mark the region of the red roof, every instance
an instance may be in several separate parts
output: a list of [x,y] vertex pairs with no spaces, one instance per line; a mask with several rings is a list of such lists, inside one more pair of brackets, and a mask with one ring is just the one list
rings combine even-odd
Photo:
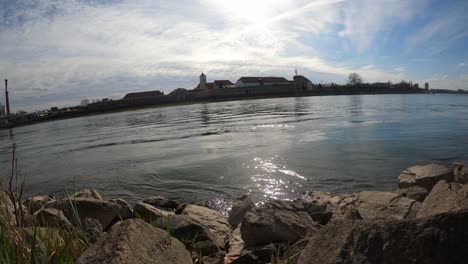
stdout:
[[242,77],[238,80],[244,83],[261,83],[259,82],[266,83],[276,83],[289,82],[288,80],[282,77]]
[[129,93],[125,95],[123,99],[130,99],[143,98],[150,97],[161,96],[165,95],[161,92],[159,91],[146,91],[148,92],[143,92]]

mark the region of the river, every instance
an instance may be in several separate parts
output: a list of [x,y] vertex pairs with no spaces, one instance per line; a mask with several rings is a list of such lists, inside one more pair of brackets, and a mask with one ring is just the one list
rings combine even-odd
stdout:
[[5,177],[9,172],[12,144],[16,142],[19,173],[25,180],[25,195],[56,194],[87,188],[98,189],[105,198],[122,197],[133,202],[155,193],[184,201],[199,202],[210,201],[213,205],[223,207],[230,199],[247,193],[259,200],[268,198],[293,199],[308,191],[325,191],[335,193],[345,193],[364,190],[395,190],[398,176],[403,169],[416,164],[437,163],[448,166],[454,161],[468,161],[468,96],[460,95],[369,95],[309,97],[249,100],[152,108],[54,121],[0,131],[0,173]]

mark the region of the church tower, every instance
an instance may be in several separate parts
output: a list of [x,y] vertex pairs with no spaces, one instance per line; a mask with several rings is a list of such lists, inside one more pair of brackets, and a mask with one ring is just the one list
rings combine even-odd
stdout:
[[207,81],[207,78],[205,74],[203,72],[200,76],[200,82],[199,87],[202,89],[204,89],[206,85]]

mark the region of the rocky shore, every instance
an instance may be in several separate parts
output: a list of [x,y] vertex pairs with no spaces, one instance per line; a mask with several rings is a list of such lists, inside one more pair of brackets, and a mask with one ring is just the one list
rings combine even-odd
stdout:
[[[85,235],[86,247],[73,261],[77,263],[152,263],[173,264],[198,263],[211,264],[280,263],[443,263],[468,263],[468,164],[454,163],[451,169],[434,164],[410,167],[398,176],[398,189],[394,192],[366,191],[350,194],[331,195],[323,192],[312,192],[300,199],[293,201],[270,200],[257,207],[248,196],[242,196],[235,201],[228,217],[201,205],[181,203],[159,196],[152,196],[132,206],[122,199],[104,200],[96,190],[85,190],[66,197],[36,196],[24,200],[21,205],[16,206],[7,193],[0,192],[0,215],[12,230],[23,230],[21,234],[37,233],[32,227],[19,225],[18,210],[31,219],[44,230],[77,230]],[[37,255],[37,263],[48,263],[47,243],[39,240],[28,245]]]

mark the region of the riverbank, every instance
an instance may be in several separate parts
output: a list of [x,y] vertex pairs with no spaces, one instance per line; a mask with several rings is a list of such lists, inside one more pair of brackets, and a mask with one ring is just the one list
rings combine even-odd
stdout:
[[[1,192],[1,233],[2,245],[11,245],[29,262],[32,258],[39,263],[49,263],[57,258],[57,250],[50,250],[68,242],[75,246],[67,248],[69,262],[86,263],[202,263],[209,264],[234,263],[376,263],[466,263],[468,239],[466,224],[468,220],[468,164],[453,163],[452,169],[433,164],[410,167],[397,176],[398,188],[395,192],[364,191],[351,194],[332,195],[321,192],[309,192],[301,199],[290,201],[271,200],[256,204],[246,195],[235,200],[228,216],[201,205],[181,203],[158,196],[151,196],[132,206],[122,199],[104,200],[96,190],[86,190],[64,197],[38,196],[24,199],[10,188],[8,194]],[[8,255],[5,246],[0,247],[0,257]]]
[[256,87],[249,87],[249,92],[245,93],[223,94],[200,94],[194,93],[187,97],[181,97],[168,95],[162,96],[156,96],[149,98],[143,98],[125,99],[110,101],[103,101],[83,106],[70,107],[52,110],[45,114],[38,114],[34,113],[19,115],[15,115],[0,118],[0,129],[5,129],[39,123],[88,116],[136,110],[147,108],[168,107],[178,105],[185,105],[205,103],[223,102],[245,100],[253,100],[275,98],[322,96],[359,95],[410,94],[428,94],[428,91],[421,89],[400,89],[394,88],[390,89],[374,88],[361,88],[337,87],[325,88],[314,90],[300,90],[296,89],[282,90],[264,93],[254,92]]

